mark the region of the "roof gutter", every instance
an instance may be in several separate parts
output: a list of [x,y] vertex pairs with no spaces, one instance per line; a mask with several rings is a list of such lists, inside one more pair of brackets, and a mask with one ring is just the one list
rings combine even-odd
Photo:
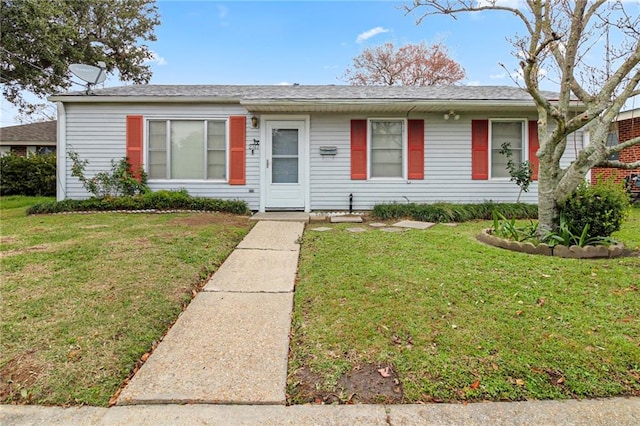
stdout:
[[240,104],[240,98],[234,98],[206,97],[168,96],[113,96],[79,95],[53,95],[46,99],[52,102],[77,103],[212,103],[235,104]]

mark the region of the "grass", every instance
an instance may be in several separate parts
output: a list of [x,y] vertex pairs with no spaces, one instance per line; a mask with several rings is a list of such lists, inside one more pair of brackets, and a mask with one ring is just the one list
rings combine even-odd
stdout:
[[[307,389],[315,389],[320,393],[345,394],[337,383],[344,374],[368,364],[393,365],[403,386],[405,402],[549,399],[640,395],[640,257],[593,260],[562,259],[511,252],[479,243],[475,237],[490,222],[473,222],[451,227],[439,225],[426,231],[410,230],[400,234],[371,229],[358,234],[347,232],[344,225],[323,233],[306,230],[302,247],[296,291],[288,390],[292,404],[315,400]],[[613,235],[631,249],[640,249],[640,209],[635,209],[621,231]],[[314,377],[315,383],[303,387],[304,377]]]
[[248,218],[221,214],[116,214],[110,213],[25,216],[25,210],[29,205],[48,200],[22,197],[1,197],[0,204],[2,223],[0,243],[1,266],[0,376],[0,401],[51,405],[84,404],[106,406],[114,393],[139,364],[141,356],[152,349],[206,279],[224,260],[250,228]]

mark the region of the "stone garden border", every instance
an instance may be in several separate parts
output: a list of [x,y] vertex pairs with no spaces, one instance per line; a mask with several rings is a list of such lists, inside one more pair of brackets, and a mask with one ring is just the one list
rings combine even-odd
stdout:
[[624,252],[624,248],[623,244],[619,243],[609,246],[599,245],[582,247],[574,245],[568,247],[564,245],[557,245],[553,247],[543,243],[536,246],[528,241],[523,243],[506,239],[500,238],[491,234],[491,229],[483,229],[477,239],[481,242],[496,247],[518,252],[566,258],[575,258],[579,259],[592,258],[612,258],[621,256]]

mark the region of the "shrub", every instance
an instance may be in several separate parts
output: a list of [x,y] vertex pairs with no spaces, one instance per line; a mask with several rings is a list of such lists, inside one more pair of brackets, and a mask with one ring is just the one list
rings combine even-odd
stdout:
[[4,156],[0,157],[0,194],[5,195],[46,196],[52,196],[56,194],[56,158],[54,154],[20,156],[13,154],[9,154]]
[[622,185],[616,183],[611,180],[607,180],[590,185],[585,182],[578,187],[559,207],[567,223],[568,228],[575,234],[580,234],[588,226],[586,238],[608,237],[614,232],[619,230],[627,214],[630,205],[629,198]]
[[418,221],[435,222],[463,222],[473,220],[491,220],[493,217],[493,211],[497,209],[505,216],[509,218],[520,219],[530,219],[537,218],[537,205],[533,204],[515,203],[496,203],[489,201],[484,203],[466,204],[443,203],[423,204],[412,203],[404,204],[383,204],[375,205],[372,211],[372,216],[382,220],[394,219],[408,217]]
[[186,190],[174,191],[161,190],[156,192],[150,192],[133,196],[108,197],[98,198],[94,197],[82,200],[73,200],[69,199],[58,202],[49,202],[34,205],[27,210],[27,214],[41,214],[67,212],[88,211],[141,210],[188,210],[213,211],[244,215],[251,213],[245,201],[237,200],[224,200],[209,198],[193,197],[188,194]]
[[77,178],[83,185],[86,191],[99,198],[121,196],[130,196],[144,193],[149,191],[147,184],[147,175],[141,166],[136,172],[140,178],[136,179],[126,156],[117,161],[111,160],[111,170],[96,173],[93,177],[89,178],[85,177],[85,169],[88,164],[88,160],[80,160],[79,156],[75,151],[70,151],[68,155],[72,162],[71,175]]

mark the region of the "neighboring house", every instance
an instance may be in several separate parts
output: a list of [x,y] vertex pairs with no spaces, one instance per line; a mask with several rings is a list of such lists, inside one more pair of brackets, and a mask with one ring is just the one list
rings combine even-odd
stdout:
[[22,156],[30,154],[48,154],[56,152],[56,120],[51,121],[41,122],[11,126],[0,128],[0,155],[4,155],[11,153]]
[[[515,161],[529,160],[537,165],[537,112],[531,97],[522,89],[511,87],[452,86],[444,87],[305,86],[185,86],[136,85],[95,90],[90,94],[75,92],[52,96],[50,100],[58,102],[59,141],[58,150],[58,199],[88,197],[81,183],[71,175],[68,153],[72,150],[89,163],[87,173],[110,169],[110,161],[127,156],[133,166],[144,165],[152,190],[185,188],[191,195],[245,200],[252,210],[297,210],[312,211],[347,210],[352,197],[354,210],[368,210],[378,203],[435,202],[439,201],[462,202],[515,202],[519,189],[505,170],[506,160],[499,152],[503,142],[510,141]],[[574,152],[583,146],[582,132],[577,132],[563,159],[565,165],[574,160]],[[537,202],[537,185],[536,181],[522,197],[523,202]]]
[[[607,142],[611,146],[640,137],[640,108],[638,108],[620,113],[611,127]],[[640,174],[640,168],[631,170],[626,170],[600,167],[591,169],[591,178],[593,183],[603,179],[613,178],[616,182],[620,182],[627,176]],[[640,160],[640,144],[624,149],[612,158],[618,160],[628,163]]]

